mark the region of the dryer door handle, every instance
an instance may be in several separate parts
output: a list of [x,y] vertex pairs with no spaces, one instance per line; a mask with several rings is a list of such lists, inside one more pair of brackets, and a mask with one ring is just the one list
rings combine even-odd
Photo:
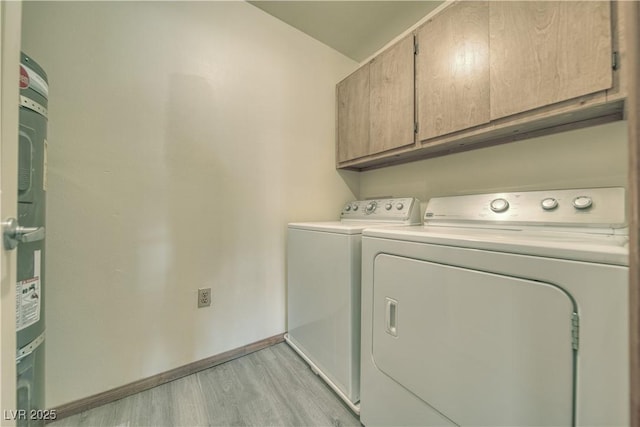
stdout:
[[385,320],[386,332],[392,336],[397,337],[398,333],[398,327],[397,323],[398,317],[398,301],[388,297],[385,297]]

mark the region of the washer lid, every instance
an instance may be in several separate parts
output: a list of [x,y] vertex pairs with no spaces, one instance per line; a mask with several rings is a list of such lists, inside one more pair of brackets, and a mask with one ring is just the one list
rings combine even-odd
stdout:
[[579,232],[543,231],[527,229],[487,229],[452,227],[426,226],[410,226],[408,227],[389,227],[368,229],[362,234],[366,236],[412,242],[425,243],[493,251],[599,263],[622,265],[628,265],[628,235],[594,234]]
[[328,222],[314,222],[292,223],[288,224],[288,229],[293,229],[313,231],[342,234],[347,234],[351,235],[356,234],[361,234],[366,228],[385,227],[390,227],[388,222],[379,223],[368,221],[330,221]]
[[345,224],[339,221],[330,221],[326,222],[312,222],[290,223],[288,225],[289,230],[294,229],[332,233],[345,234],[361,234],[363,229],[365,228],[365,225]]

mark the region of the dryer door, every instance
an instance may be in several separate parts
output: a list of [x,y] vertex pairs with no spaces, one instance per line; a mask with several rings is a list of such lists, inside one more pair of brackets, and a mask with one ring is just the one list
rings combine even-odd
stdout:
[[376,257],[374,266],[373,357],[378,369],[455,423],[462,426],[568,426],[573,424],[574,402],[574,368],[575,358],[572,342],[572,317],[575,305],[571,297],[555,285],[389,255],[381,254]]

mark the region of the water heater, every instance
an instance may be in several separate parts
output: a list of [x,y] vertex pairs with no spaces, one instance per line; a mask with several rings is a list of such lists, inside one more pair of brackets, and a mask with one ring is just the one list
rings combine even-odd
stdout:
[[18,426],[29,426],[44,425],[45,395],[44,355],[45,349],[45,296],[46,292],[45,277],[45,220],[46,216],[47,166],[48,83],[46,72],[31,58],[22,52],[20,70],[20,102],[19,125],[18,174],[18,218],[13,225],[16,229],[17,260],[16,319],[17,341],[17,396],[18,416],[16,420]]

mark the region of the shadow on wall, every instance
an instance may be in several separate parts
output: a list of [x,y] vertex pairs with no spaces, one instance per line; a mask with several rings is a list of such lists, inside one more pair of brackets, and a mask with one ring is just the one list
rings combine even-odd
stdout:
[[347,186],[352,193],[358,198],[360,197],[360,172],[355,171],[337,170],[340,176]]
[[[170,257],[164,260],[167,264],[165,273],[166,281],[170,290],[163,302],[163,311],[168,314],[158,319],[163,323],[157,327],[157,339],[164,347],[157,350],[170,352],[179,345],[184,347],[175,352],[183,357],[191,350],[191,355],[195,357],[198,352],[198,320],[212,311],[194,313],[197,288],[214,286],[216,279],[231,263],[230,259],[236,252],[234,235],[235,222],[229,220],[237,218],[236,205],[231,187],[232,172],[227,169],[232,163],[232,159],[223,159],[225,153],[218,149],[220,144],[230,143],[221,139],[215,126],[215,103],[220,102],[207,79],[196,75],[174,74],[170,76],[164,147],[165,176],[163,186],[165,190],[166,216],[163,245],[167,247]],[[171,316],[173,312],[186,314],[193,317],[193,325],[189,326],[183,317],[180,322],[174,322]],[[166,342],[166,331],[173,331],[169,336],[180,337],[181,342]],[[181,331],[175,331],[176,325],[180,325]],[[212,289],[213,295],[217,295],[216,289]],[[233,183],[235,189],[239,183]]]
[[424,203],[432,197],[508,191],[524,191],[557,188],[582,188],[626,185],[627,165],[627,139],[626,122],[621,121],[580,129],[474,150],[363,172],[360,179],[361,197],[370,197],[383,194],[404,194],[416,196]]

